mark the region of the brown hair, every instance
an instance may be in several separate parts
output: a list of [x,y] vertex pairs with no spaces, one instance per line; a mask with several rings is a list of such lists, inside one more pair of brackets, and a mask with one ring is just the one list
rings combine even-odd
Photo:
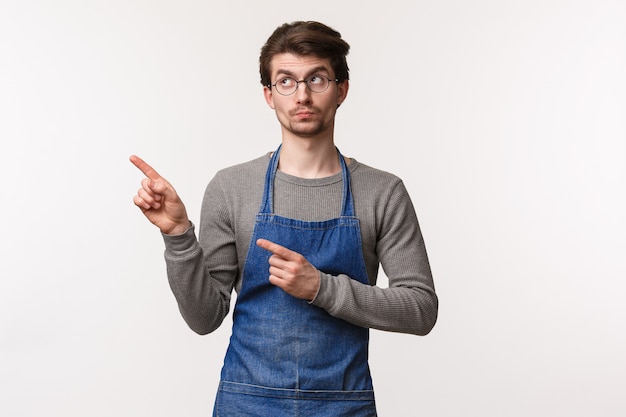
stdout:
[[313,21],[297,21],[279,26],[272,34],[261,49],[260,60],[260,76],[262,85],[269,86],[271,82],[271,70],[270,66],[272,58],[277,54],[286,53],[303,56],[310,55],[329,60],[336,77],[340,82],[349,79],[349,71],[346,59],[350,46],[341,38],[341,34],[333,29],[321,23]]

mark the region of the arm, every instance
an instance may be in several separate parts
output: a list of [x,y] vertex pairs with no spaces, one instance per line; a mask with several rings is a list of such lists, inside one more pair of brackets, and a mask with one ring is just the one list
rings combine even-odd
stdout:
[[[147,176],[142,181],[142,186],[134,198],[134,202],[148,219],[160,229],[165,243],[165,258],[169,283],[184,319],[191,329],[200,334],[206,334],[216,329],[222,322],[228,312],[236,265],[233,272],[228,266],[224,267],[230,273],[222,274],[219,267],[208,268],[207,251],[198,243],[193,226],[188,218],[183,204],[173,187],[151,167],[137,156],[131,156],[131,162]],[[215,271],[216,278],[211,274]],[[221,238],[216,235],[216,241]]]
[[207,187],[202,204],[199,238],[197,240],[193,229],[180,236],[163,236],[166,246],[165,257],[170,285],[178,303],[179,309],[188,326],[199,334],[207,334],[217,329],[229,312],[231,295],[238,272],[238,261],[234,233],[230,225],[229,211],[221,188],[217,185],[218,181],[214,178]]
[[435,324],[438,311],[438,303],[424,242],[413,205],[403,184],[399,182],[385,199],[384,210],[377,221],[380,225],[377,230],[375,251],[389,280],[389,288],[383,288],[362,284],[344,275],[334,277],[322,272],[319,291],[312,304],[325,309],[332,315],[361,326],[382,330],[423,335],[428,334]]
[[[229,311],[231,294],[234,278],[230,279],[211,272],[207,266],[206,253],[197,240],[193,226],[183,234],[174,236],[163,235],[166,249],[164,254],[169,284],[178,304],[179,311],[187,324],[194,332],[202,335],[210,333],[218,328]],[[218,275],[221,279],[214,277]]]

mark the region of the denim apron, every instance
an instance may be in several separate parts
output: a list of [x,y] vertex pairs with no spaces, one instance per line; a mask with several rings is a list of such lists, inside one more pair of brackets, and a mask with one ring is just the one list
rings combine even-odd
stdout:
[[245,416],[273,417],[290,416],[332,416],[369,417],[376,416],[373,388],[368,363],[369,330],[331,316],[326,311],[303,300],[295,298],[269,282],[269,252],[258,247],[255,242],[259,238],[267,239],[301,254],[319,270],[332,275],[344,274],[367,285],[368,279],[362,252],[359,222],[355,216],[349,174],[343,157],[338,153],[341,164],[343,184],[343,199],[341,217],[332,220],[311,222],[281,217],[273,214],[273,191],[280,150],[280,146],[272,157],[267,170],[263,198],[256,221],[243,273],[242,287],[238,295],[233,317],[232,335],[225,359],[213,415],[218,417]]

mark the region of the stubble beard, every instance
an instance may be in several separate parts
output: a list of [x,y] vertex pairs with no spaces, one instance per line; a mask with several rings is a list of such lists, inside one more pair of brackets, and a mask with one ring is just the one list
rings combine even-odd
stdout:
[[317,136],[327,130],[327,126],[320,122],[309,122],[305,123],[299,122],[290,122],[288,126],[286,127],[289,132],[297,136],[302,137],[308,138]]
[[[305,121],[298,121],[290,119],[285,122],[287,123],[282,123],[283,126],[287,131],[296,136],[306,138],[316,137],[332,128],[332,121],[328,122],[323,119],[317,119]],[[317,117],[321,116],[318,112]]]

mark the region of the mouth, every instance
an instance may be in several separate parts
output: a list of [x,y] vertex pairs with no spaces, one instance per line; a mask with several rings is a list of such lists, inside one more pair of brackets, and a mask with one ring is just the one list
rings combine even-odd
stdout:
[[294,113],[294,117],[298,119],[308,119],[312,118],[315,114],[313,111],[309,110],[299,110],[295,112]]

